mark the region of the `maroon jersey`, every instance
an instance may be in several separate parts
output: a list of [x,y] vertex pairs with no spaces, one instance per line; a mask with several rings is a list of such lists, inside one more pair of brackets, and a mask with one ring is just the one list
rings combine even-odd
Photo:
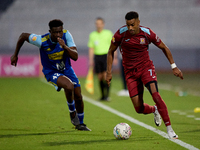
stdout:
[[140,31],[139,33],[135,35],[131,35],[128,30],[127,26],[123,26],[115,33],[113,37],[112,42],[115,46],[119,46],[122,55],[123,61],[123,65],[125,69],[125,70],[130,69],[136,68],[140,68],[149,64],[153,62],[150,59],[148,51],[148,47],[151,42],[157,46],[161,43],[161,41],[157,35],[149,28],[141,26],[140,27]]

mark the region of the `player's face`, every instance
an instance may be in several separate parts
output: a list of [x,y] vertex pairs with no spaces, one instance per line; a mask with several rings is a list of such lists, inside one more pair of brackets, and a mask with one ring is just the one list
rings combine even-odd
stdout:
[[140,21],[139,19],[133,19],[129,20],[126,20],[126,24],[129,31],[131,35],[134,35],[139,33],[139,29]]
[[99,31],[103,30],[104,26],[104,22],[103,21],[99,19],[98,21],[97,19],[95,23],[97,31]]
[[61,26],[57,27],[54,27],[49,30],[49,31],[51,34],[51,40],[54,42],[58,42],[57,39],[58,38],[62,38],[63,34],[63,27]]

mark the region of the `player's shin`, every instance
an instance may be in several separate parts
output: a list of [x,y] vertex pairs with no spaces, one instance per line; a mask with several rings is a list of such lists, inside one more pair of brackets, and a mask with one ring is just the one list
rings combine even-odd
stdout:
[[67,102],[70,113],[76,111],[75,104],[74,100],[73,99],[72,103]]
[[172,125],[171,124],[170,119],[168,113],[167,107],[165,103],[162,99],[159,93],[157,92],[156,92],[152,94],[153,99],[156,104],[157,108],[158,108],[158,112],[159,112],[166,126]]

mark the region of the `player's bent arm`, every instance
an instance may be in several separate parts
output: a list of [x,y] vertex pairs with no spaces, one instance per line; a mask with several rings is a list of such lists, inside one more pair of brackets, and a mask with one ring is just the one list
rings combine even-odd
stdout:
[[176,66],[171,52],[167,46],[161,41],[161,42],[158,46],[163,52],[167,58],[171,65],[173,72],[174,75],[181,78],[182,79],[183,79],[183,75],[180,69]]
[[67,53],[72,60],[76,61],[78,59],[78,55],[77,48],[75,47],[69,47],[65,45],[64,49],[68,52]]
[[107,64],[106,79],[107,83],[109,86],[112,79],[112,65],[114,57],[114,53],[117,49],[118,46],[115,46],[115,45],[111,43],[107,56]]
[[78,55],[77,48],[75,46],[69,47],[65,44],[64,40],[60,38],[57,38],[58,42],[60,45],[65,51],[69,57],[75,61],[78,59]]
[[18,57],[19,52],[21,48],[25,41],[29,42],[29,39],[30,33],[22,33],[19,37],[17,42],[14,54],[11,56],[11,65],[16,66],[17,65]]

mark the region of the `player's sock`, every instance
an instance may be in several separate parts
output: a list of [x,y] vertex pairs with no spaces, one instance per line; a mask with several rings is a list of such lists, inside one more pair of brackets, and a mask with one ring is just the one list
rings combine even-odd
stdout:
[[151,106],[145,103],[143,103],[143,106],[135,107],[136,112],[138,113],[149,114],[154,112],[155,111],[155,107],[153,106]]
[[100,84],[101,93],[102,95],[101,99],[103,99],[105,97],[104,93],[104,89],[105,85],[104,87],[104,81],[102,79],[99,84]]
[[144,103],[143,106],[144,104],[144,109],[143,114],[149,114],[155,112],[155,107],[153,106],[147,105],[149,104]]
[[80,123],[81,124],[83,124],[84,115],[84,111],[83,113],[77,113]]
[[158,111],[162,118],[166,126],[172,125],[171,124],[170,119],[168,113],[167,107],[165,103],[162,99],[159,93],[157,92],[156,92],[152,94],[153,99],[156,104],[156,105],[158,109]]
[[106,89],[106,94],[105,98],[108,98],[109,96],[110,85],[109,87],[107,83],[105,82],[107,81],[104,81],[104,85]]
[[69,109],[70,113],[76,111],[75,105],[75,101],[73,99],[72,103],[69,103],[67,100],[67,102]]

